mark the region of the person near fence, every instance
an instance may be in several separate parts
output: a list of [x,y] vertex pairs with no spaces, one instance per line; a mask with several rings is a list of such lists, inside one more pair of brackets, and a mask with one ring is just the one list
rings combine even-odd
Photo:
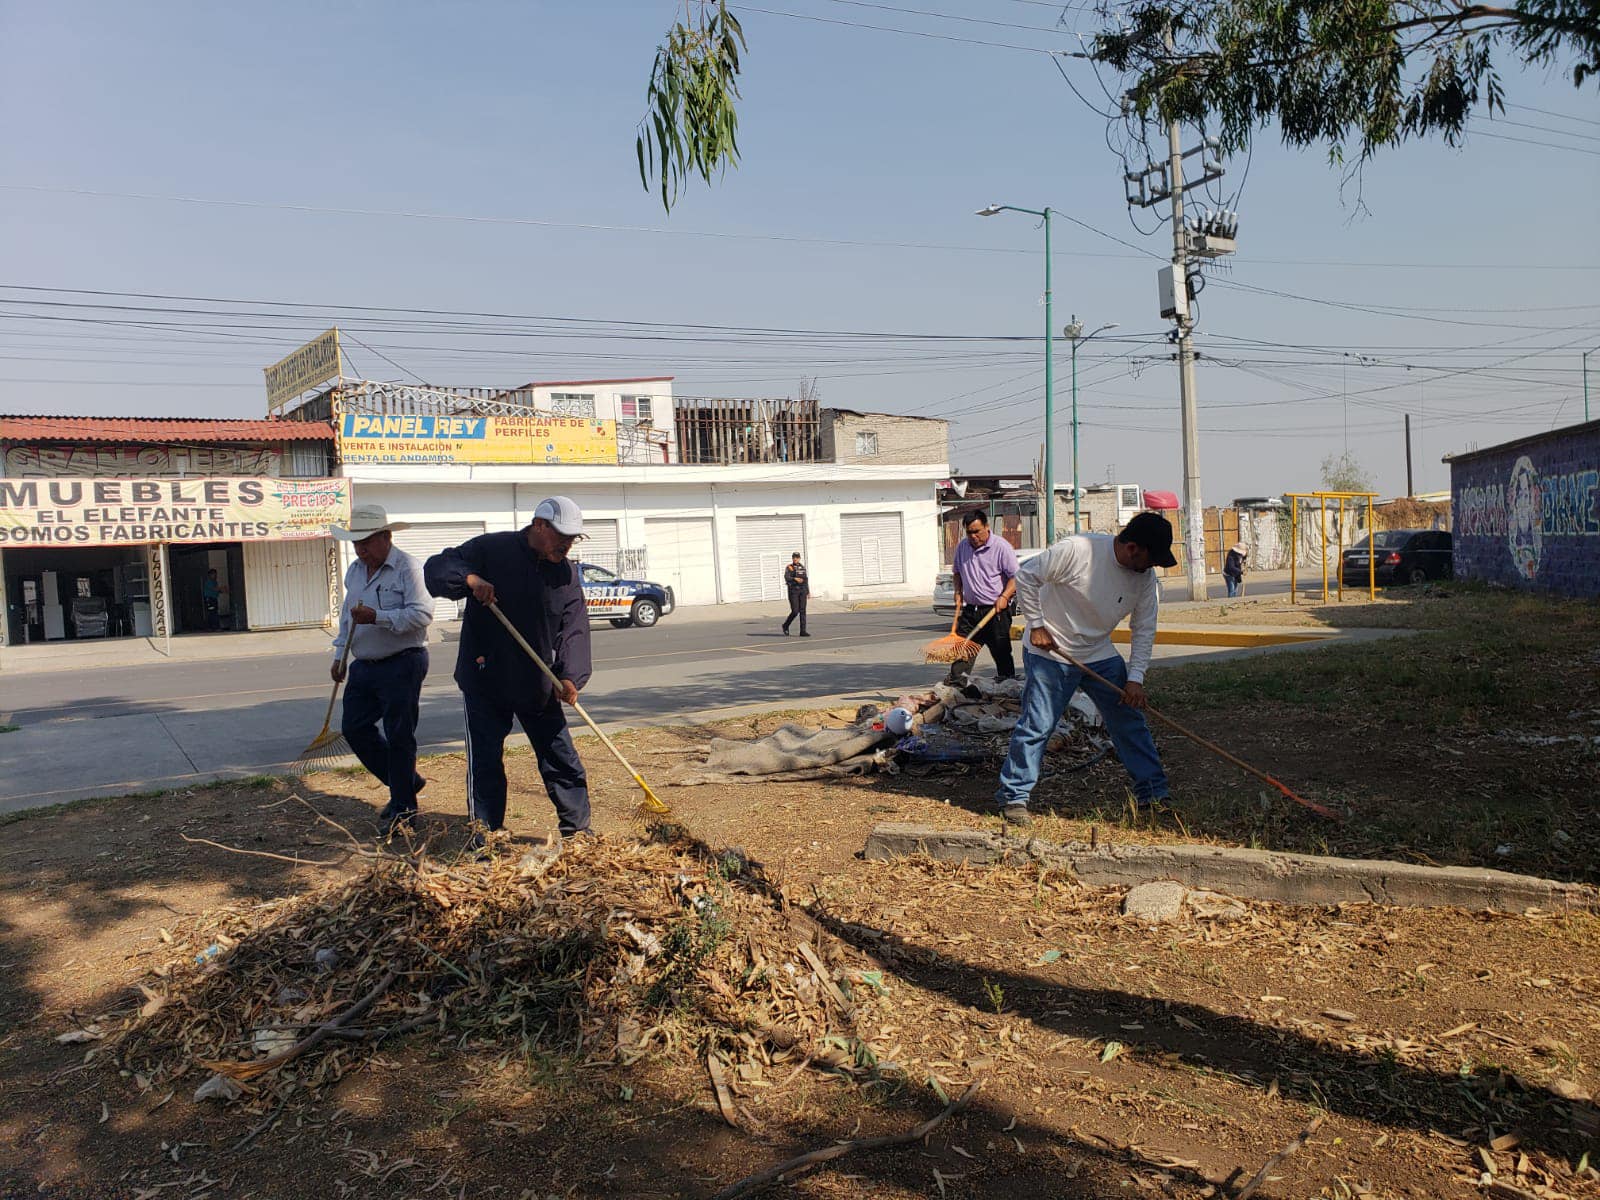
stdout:
[[[1012,602],[1016,594],[1018,562],[1016,551],[1005,538],[991,531],[986,513],[974,508],[964,520],[965,539],[956,547],[952,566],[955,604],[958,611],[956,632],[989,648],[999,680],[1012,679],[1015,673],[1012,639]],[[950,678],[956,678],[969,672],[971,664],[965,660],[951,663]],[[977,629],[993,607],[995,616],[981,629]]]
[[414,825],[418,793],[426,784],[416,769],[420,692],[430,664],[426,644],[434,609],[424,583],[421,563],[393,544],[392,532],[409,526],[388,520],[384,507],[365,504],[354,509],[349,527],[332,526],[333,537],[353,543],[355,557],[344,578],[345,601],[333,650],[332,678],[338,683],[346,677],[345,648],[349,643],[348,680],[344,695],[341,733],[363,766],[389,790],[389,801],[377,818],[385,834]]
[[[1040,775],[1046,745],[1074,692],[1081,686],[1101,714],[1117,754],[1133,781],[1136,806],[1143,810],[1168,799],[1168,781],[1143,710],[1147,706],[1143,681],[1153,653],[1161,586],[1151,566],[1174,567],[1171,524],[1154,512],[1137,514],[1117,535],[1091,533],[1066,537],[1022,567],[1017,576],[1018,601],[1025,623],[1024,657],[1025,681],[1019,720],[1013,730],[996,795],[998,811],[1010,825],[1030,825],[1027,803]],[[1130,613],[1131,646],[1127,663],[1112,646],[1110,633]],[[1111,688],[1086,676],[1073,662],[1082,663],[1115,686]]]
[[800,637],[809,637],[807,626],[807,604],[809,597],[808,573],[799,552],[794,552],[790,566],[785,569],[784,578],[790,610],[788,617],[782,624],[783,634],[788,637],[791,625],[798,616]]
[[1243,578],[1248,551],[1242,542],[1236,542],[1228,550],[1222,572],[1226,583],[1228,597],[1232,598],[1241,595]]
[[[463,695],[467,736],[467,802],[469,819],[476,824],[472,846],[482,848],[483,834],[503,828],[507,798],[503,745],[515,719],[533,746],[541,779],[557,814],[561,836],[570,837],[590,830],[590,803],[585,769],[571,737],[562,704],[573,704],[592,674],[589,620],[577,567],[567,557],[583,530],[582,512],[573,500],[555,495],[538,503],[532,522],[521,531],[488,533],[429,558],[424,569],[428,589],[434,596],[470,600],[463,617],[455,679]],[[561,681],[557,689],[487,608],[494,603]]]

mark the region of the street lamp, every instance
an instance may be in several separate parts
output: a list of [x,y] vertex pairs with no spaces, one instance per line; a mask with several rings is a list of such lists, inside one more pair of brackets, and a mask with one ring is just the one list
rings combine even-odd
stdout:
[[1064,334],[1072,343],[1071,360],[1072,395],[1071,412],[1072,436],[1072,465],[1074,494],[1073,507],[1075,534],[1081,532],[1080,513],[1078,448],[1079,444],[1077,400],[1076,357],[1080,342],[1089,340],[1101,333],[1119,327],[1117,322],[1106,323],[1085,336],[1083,327],[1074,314],[1069,325],[1065,327]]
[[1053,407],[1053,327],[1051,273],[1051,209],[1047,206],[1041,210],[992,203],[976,212],[978,216],[989,217],[1008,211],[1037,216],[1043,220],[1045,235],[1045,420],[1045,449],[1046,545],[1053,545],[1055,538],[1055,516]]

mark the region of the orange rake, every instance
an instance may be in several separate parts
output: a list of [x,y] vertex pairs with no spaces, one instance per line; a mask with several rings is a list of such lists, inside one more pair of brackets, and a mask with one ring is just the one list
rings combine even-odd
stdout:
[[926,663],[951,663],[974,660],[982,647],[971,637],[982,630],[996,614],[997,609],[992,608],[973,629],[970,634],[963,636],[956,632],[959,622],[959,609],[952,625],[950,634],[923,645],[922,652]]

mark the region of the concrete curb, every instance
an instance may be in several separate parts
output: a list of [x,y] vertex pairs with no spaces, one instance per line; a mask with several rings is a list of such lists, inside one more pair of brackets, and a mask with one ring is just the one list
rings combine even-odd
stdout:
[[1483,868],[1423,866],[1395,861],[1351,859],[1200,845],[1110,845],[1093,847],[1080,843],[1056,844],[978,830],[945,830],[915,824],[887,823],[876,826],[866,842],[865,858],[878,861],[921,855],[948,862],[989,863],[1029,861],[1068,868],[1086,883],[1098,886],[1130,886],[1158,880],[1174,880],[1187,886],[1250,899],[1311,906],[1352,903],[1516,913],[1531,909],[1600,911],[1600,889]]

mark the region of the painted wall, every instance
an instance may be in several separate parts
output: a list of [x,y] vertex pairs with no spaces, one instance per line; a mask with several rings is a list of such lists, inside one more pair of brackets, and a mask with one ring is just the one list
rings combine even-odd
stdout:
[[[934,468],[921,477],[878,479],[828,479],[837,467],[777,467],[781,477],[764,479],[753,473],[723,467],[706,473],[683,467],[672,473],[721,476],[681,482],[580,482],[569,473],[553,481],[430,482],[353,473],[353,502],[382,504],[391,518],[416,523],[481,518],[490,532],[526,526],[539,501],[550,494],[566,495],[579,504],[587,518],[617,521],[620,547],[649,549],[646,522],[651,517],[706,517],[712,521],[718,601],[739,600],[738,518],[748,516],[799,515],[805,525],[803,550],[810,568],[814,597],[824,599],[930,598],[940,556]],[[851,512],[897,512],[903,515],[905,578],[902,582],[844,588],[841,517]]]
[[[821,414],[821,452],[824,460],[845,464],[917,464],[948,460],[948,422],[938,419],[824,409]],[[876,445],[876,453],[862,453],[858,446],[857,434],[867,434]]]
[[1600,596],[1600,420],[1451,459],[1454,565],[1457,577],[1495,582],[1530,590],[1585,597]]

